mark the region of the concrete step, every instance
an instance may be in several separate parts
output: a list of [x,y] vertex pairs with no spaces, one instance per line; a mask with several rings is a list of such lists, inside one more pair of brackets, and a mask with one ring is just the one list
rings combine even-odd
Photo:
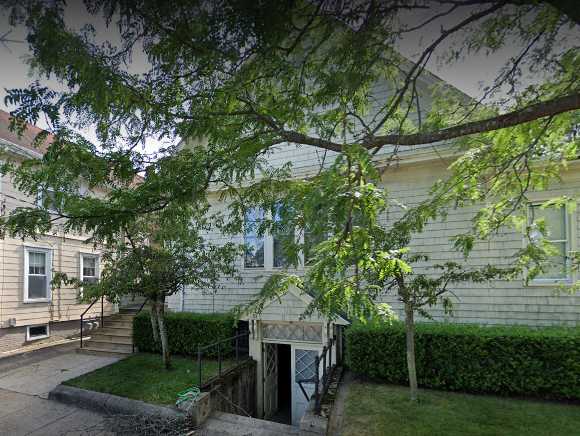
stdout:
[[135,316],[139,311],[141,308],[141,306],[139,305],[137,306],[133,306],[123,307],[119,308],[119,313],[123,314],[127,314]]
[[97,330],[91,334],[91,338],[90,341],[97,342],[104,342],[118,344],[127,344],[132,345],[132,337],[124,335],[123,336],[119,335],[115,335],[107,334],[102,331]]
[[102,328],[91,331],[92,334],[101,334],[113,336],[126,337],[132,338],[132,329],[124,328],[112,328],[107,326],[107,327]]
[[104,328],[125,329],[132,331],[132,322],[125,321],[121,321],[110,319],[112,320],[105,320],[103,327]]
[[[122,313],[117,313],[108,318],[108,320],[113,321],[127,322],[131,322],[132,323],[135,316],[130,314]],[[105,323],[107,320],[106,318]]]
[[92,348],[86,345],[84,345],[82,349],[80,348],[77,349],[76,352],[82,354],[92,355],[99,356],[111,356],[126,357],[133,353],[121,352],[114,352]]
[[131,354],[133,351],[133,347],[131,343],[127,344],[123,343],[114,343],[106,341],[101,341],[92,338],[86,342],[86,348],[89,349],[99,350],[112,352],[117,353],[126,353]]
[[299,428],[293,426],[237,415],[221,412],[214,412],[204,424],[202,428],[212,435],[229,436],[295,436],[299,435]]

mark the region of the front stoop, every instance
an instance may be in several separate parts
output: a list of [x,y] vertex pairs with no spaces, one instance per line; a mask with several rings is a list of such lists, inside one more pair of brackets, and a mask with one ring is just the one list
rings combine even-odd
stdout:
[[214,412],[204,424],[202,428],[209,434],[219,436],[298,436],[300,431],[297,427],[254,418],[237,415],[221,412]]
[[118,313],[106,318],[103,326],[95,330],[90,333],[90,338],[83,342],[83,347],[77,351],[87,354],[128,355],[133,353],[133,339],[132,334],[133,320],[138,310],[122,309]]

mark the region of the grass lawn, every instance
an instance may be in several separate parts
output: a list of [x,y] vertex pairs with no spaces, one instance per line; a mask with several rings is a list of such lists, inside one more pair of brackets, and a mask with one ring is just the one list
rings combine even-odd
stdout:
[[365,383],[356,381],[351,385],[346,401],[342,436],[373,436],[396,435],[405,436],[438,435],[453,436],[457,435],[513,436],[517,435],[528,436],[563,436],[580,435],[580,405],[574,405],[470,395],[426,390],[421,391],[419,404],[412,404],[408,399],[408,390],[404,387],[381,384]]
[[[197,361],[191,358],[172,356],[172,362],[173,368],[167,372],[163,367],[160,355],[141,353],[73,379],[66,381],[65,384],[89,390],[107,393],[151,403],[166,405],[174,404],[178,393],[193,385],[199,385]],[[217,361],[204,359],[202,367],[202,378],[204,382],[217,375],[218,371]],[[222,371],[232,365],[233,361],[223,361]]]

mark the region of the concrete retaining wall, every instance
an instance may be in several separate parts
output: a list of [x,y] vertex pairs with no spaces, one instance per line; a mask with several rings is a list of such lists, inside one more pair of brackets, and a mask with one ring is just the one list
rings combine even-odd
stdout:
[[211,410],[218,411],[240,415],[247,415],[255,417],[257,412],[256,401],[256,388],[257,366],[255,360],[249,359],[239,365],[223,373],[221,377],[217,377],[211,380],[202,387],[202,390],[211,394]]

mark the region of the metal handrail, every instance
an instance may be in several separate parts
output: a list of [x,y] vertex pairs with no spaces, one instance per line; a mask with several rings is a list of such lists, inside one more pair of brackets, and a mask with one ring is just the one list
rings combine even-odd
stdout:
[[101,324],[101,328],[104,324],[104,294],[99,297],[97,296],[93,302],[89,305],[81,315],[80,318],[80,348],[83,348],[83,320],[85,315],[100,298],[101,302],[101,316],[100,320]]
[[205,346],[198,345],[197,350],[198,376],[200,388],[202,385],[202,364],[203,352],[206,350],[216,346],[218,347],[218,376],[221,376],[222,372],[222,360],[221,343],[235,341],[235,351],[236,361],[240,360],[239,359],[239,339],[245,337],[249,337],[250,333],[248,330],[247,332],[243,332],[236,335],[213,343]]

